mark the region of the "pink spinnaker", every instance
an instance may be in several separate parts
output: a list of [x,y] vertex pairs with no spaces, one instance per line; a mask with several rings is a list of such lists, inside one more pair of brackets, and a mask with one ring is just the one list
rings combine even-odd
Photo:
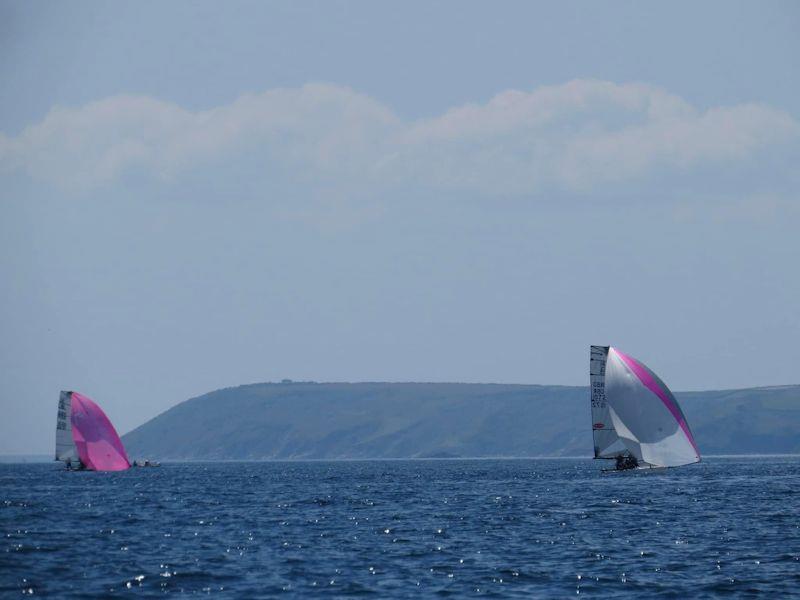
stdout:
[[99,471],[116,471],[125,470],[131,466],[123,445],[115,429],[101,408],[90,399],[74,391],[72,395],[71,414],[72,435],[80,460],[87,469]]

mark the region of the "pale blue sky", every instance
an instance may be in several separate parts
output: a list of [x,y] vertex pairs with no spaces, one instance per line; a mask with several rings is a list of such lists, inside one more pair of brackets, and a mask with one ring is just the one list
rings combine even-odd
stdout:
[[645,361],[675,390],[798,383],[800,215],[800,5],[794,2],[616,3],[445,2],[121,3],[0,2],[0,331],[4,342],[0,355],[0,452],[51,452],[57,391],[76,388],[99,401],[123,433],[185,398],[224,386],[277,379],[508,382],[586,384],[589,343],[612,343]]

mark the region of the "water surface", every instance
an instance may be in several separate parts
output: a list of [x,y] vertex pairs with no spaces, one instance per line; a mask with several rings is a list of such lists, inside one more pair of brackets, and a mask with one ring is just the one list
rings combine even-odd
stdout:
[[698,465],[663,472],[601,475],[598,463],[588,460],[477,460],[237,463],[183,463],[117,473],[67,472],[55,464],[0,465],[0,596],[26,594],[100,598],[118,594],[156,595],[201,593],[238,597],[309,596],[407,596],[430,595],[528,597],[611,597],[786,596],[800,592],[800,457],[708,459]]

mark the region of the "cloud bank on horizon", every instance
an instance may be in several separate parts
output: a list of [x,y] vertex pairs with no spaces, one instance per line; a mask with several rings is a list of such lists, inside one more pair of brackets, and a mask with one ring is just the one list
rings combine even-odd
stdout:
[[175,181],[193,170],[207,169],[249,156],[298,181],[317,181],[346,186],[353,183],[379,189],[411,183],[441,189],[482,193],[533,194],[546,189],[579,191],[602,185],[644,178],[653,173],[687,173],[716,165],[737,165],[800,138],[800,122],[785,112],[763,104],[740,104],[699,109],[678,96],[648,84],[576,80],[559,85],[543,86],[528,92],[512,90],[499,93],[483,104],[466,104],[427,119],[405,120],[381,102],[344,86],[316,83],[243,95],[230,104],[196,112],[149,96],[117,95],[72,108],[53,107],[42,120],[11,136],[0,133],[0,164],[6,173],[20,173],[69,191],[100,189],[133,172],[160,180]]

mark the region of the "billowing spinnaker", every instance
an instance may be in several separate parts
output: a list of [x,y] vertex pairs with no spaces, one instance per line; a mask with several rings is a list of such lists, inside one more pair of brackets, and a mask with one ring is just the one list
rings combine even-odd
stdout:
[[55,459],[61,461],[69,463],[78,461],[78,453],[73,440],[71,418],[71,392],[61,391],[59,401],[57,419]]
[[605,369],[605,397],[610,418],[616,433],[629,451],[641,462],[654,466],[677,466],[698,462],[700,458],[693,436],[684,415],[673,395],[664,383],[642,363],[612,347],[608,351]]
[[609,346],[590,346],[590,398],[595,458],[612,458],[626,452],[627,448],[617,434],[614,428],[609,411],[605,393],[605,380],[607,356],[609,350]]
[[[65,429],[71,430],[72,442],[76,456],[87,469],[102,471],[112,471],[125,470],[131,466],[121,440],[110,421],[100,407],[87,397],[76,392],[62,392],[59,407],[59,418],[61,414],[61,399],[65,400],[64,404],[69,424]],[[57,429],[57,459],[59,438],[62,430]]]

